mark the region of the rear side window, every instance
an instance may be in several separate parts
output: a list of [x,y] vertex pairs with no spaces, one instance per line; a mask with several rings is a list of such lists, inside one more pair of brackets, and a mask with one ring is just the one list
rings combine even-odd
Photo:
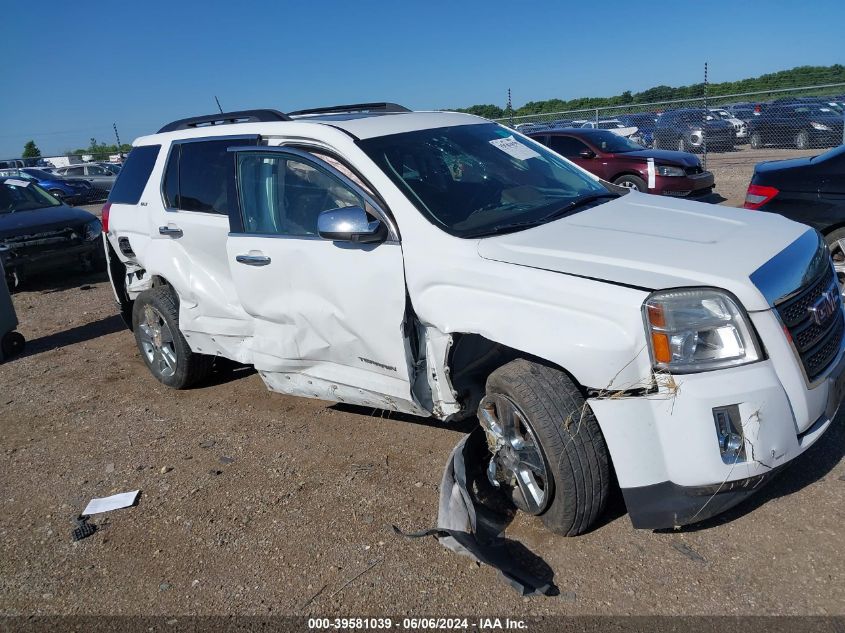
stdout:
[[160,151],[161,145],[136,146],[130,152],[109,195],[108,202],[119,204],[137,204],[139,201]]
[[579,140],[568,136],[553,136],[550,137],[549,147],[561,155],[568,157],[578,157],[581,151],[589,149],[588,146]]
[[228,180],[234,169],[234,155],[226,150],[231,147],[257,145],[258,137],[246,138],[241,137],[204,141],[188,142],[175,144],[168,161],[163,184],[164,197],[168,208],[174,209],[227,215],[229,211],[228,190]]

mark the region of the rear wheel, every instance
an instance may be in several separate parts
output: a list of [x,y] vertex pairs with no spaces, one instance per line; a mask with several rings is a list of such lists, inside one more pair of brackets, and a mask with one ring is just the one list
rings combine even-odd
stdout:
[[5,334],[0,341],[0,359],[12,357],[22,352],[25,346],[25,337],[16,331],[12,331]]
[[750,139],[750,144],[753,149],[761,149],[763,146],[762,138],[759,132],[752,132]]
[[801,131],[796,135],[795,140],[795,144],[796,148],[801,150],[808,149],[810,144],[809,141],[809,134],[805,131]]
[[530,514],[540,516],[547,528],[558,534],[574,536],[587,531],[604,509],[608,497],[609,461],[607,449],[596,419],[577,387],[564,372],[519,358],[493,372],[487,380],[486,393],[479,407],[479,419],[487,437],[488,447],[493,455],[487,471],[490,483],[509,495],[516,507]]
[[825,241],[831,253],[834,265],[835,271],[841,291],[845,297],[845,267],[845,228],[838,228],[825,236]]
[[642,178],[632,175],[625,174],[616,178],[613,182],[615,184],[625,188],[644,192],[648,190],[646,183]]
[[178,298],[169,286],[160,286],[141,293],[133,304],[133,328],[137,344],[145,363],[152,374],[162,383],[176,389],[184,389],[195,385],[206,379],[211,370],[214,357],[192,352],[179,328],[178,317]]
[[682,135],[678,140],[677,143],[677,147],[678,151],[684,152],[688,151],[688,149],[687,144],[685,139]]
[[54,190],[49,190],[49,193],[54,197],[60,201],[64,201],[65,195],[61,190],[52,189]]

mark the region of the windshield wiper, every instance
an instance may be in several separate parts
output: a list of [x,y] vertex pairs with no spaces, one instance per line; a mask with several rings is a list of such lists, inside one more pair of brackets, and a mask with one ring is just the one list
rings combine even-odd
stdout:
[[614,198],[620,197],[620,194],[609,192],[604,193],[587,195],[577,199],[569,203],[563,207],[549,214],[538,219],[497,225],[491,228],[481,230],[477,232],[465,234],[462,237],[468,238],[490,236],[510,232],[515,230],[537,226],[544,224],[553,220],[559,219],[576,211],[577,210],[603,199]]

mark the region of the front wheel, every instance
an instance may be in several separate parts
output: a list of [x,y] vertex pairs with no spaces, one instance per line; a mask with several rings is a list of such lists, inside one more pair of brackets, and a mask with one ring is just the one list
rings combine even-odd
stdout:
[[684,137],[682,136],[683,137],[679,137],[677,144],[677,150],[681,152],[685,152],[689,150],[688,149],[687,143]]
[[161,286],[142,292],[134,302],[132,318],[136,342],[146,365],[155,378],[167,386],[177,389],[185,389],[197,384],[204,380],[210,373],[214,357],[195,353],[190,348],[179,328],[178,315],[178,298],[173,290],[167,286]]
[[759,132],[753,132],[750,138],[750,144],[753,149],[761,149],[763,146],[762,138]]
[[643,179],[633,175],[626,174],[618,177],[613,181],[615,185],[630,189],[643,192],[647,191],[647,185]]
[[65,195],[61,190],[57,190],[53,189],[55,190],[49,190],[49,193],[54,197],[61,202],[63,202],[65,197]]
[[479,407],[479,419],[487,437],[488,447],[492,454],[487,473],[490,483],[509,495],[516,507],[530,514],[540,516],[547,528],[558,534],[573,536],[586,532],[605,508],[609,485],[609,455],[597,421],[575,384],[564,372],[519,358],[496,370],[488,377],[485,396]]
[[801,131],[796,135],[795,142],[796,148],[802,150],[808,149],[810,144],[809,141],[809,134],[805,131]]
[[824,236],[825,241],[831,254],[838,283],[844,299],[845,297],[845,267],[845,228],[840,228],[831,232]]

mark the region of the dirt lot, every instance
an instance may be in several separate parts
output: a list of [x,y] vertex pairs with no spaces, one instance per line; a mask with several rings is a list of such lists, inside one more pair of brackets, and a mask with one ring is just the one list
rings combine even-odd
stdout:
[[[117,314],[108,284],[102,277],[68,277],[39,283],[14,296],[23,332],[29,341],[25,355],[0,366],[0,483],[0,614],[335,614],[339,615],[748,614],[845,614],[845,426],[840,416],[826,436],[781,477],[748,502],[717,520],[672,534],[633,530],[617,494],[598,528],[583,537],[567,539],[546,533],[537,521],[519,518],[507,533],[544,559],[561,592],[557,597],[523,599],[502,584],[494,572],[446,551],[431,538],[409,542],[393,536],[392,523],[410,531],[434,525],[442,467],[463,430],[425,421],[268,393],[257,375],[246,371],[216,375],[215,384],[184,392],[169,391],[150,377]],[[90,498],[141,488],[139,506],[99,516],[100,533],[76,544],[70,541],[75,517]],[[738,153],[710,157],[719,193],[728,202],[741,201],[748,179],[730,162]]]

